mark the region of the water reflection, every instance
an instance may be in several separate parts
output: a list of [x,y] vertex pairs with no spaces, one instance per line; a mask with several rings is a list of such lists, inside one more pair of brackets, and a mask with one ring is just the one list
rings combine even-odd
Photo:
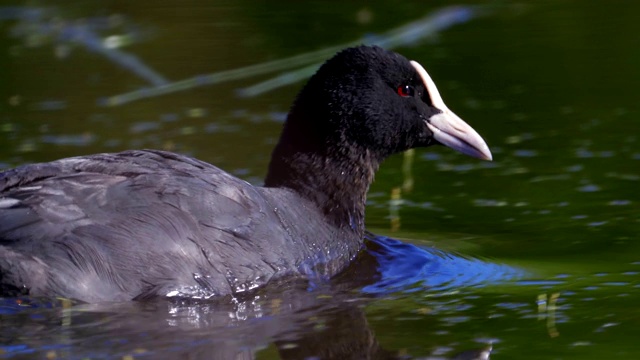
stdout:
[[[237,299],[212,303],[169,302],[160,300],[149,302],[131,302],[120,304],[78,305],[48,309],[26,301],[18,305],[14,300],[3,300],[3,329],[0,333],[4,355],[45,356],[49,358],[84,358],[101,357],[105,354],[115,357],[145,356],[157,359],[171,359],[185,357],[192,359],[253,359],[261,353],[277,353],[281,359],[409,359],[413,357],[405,350],[384,348],[378,341],[367,319],[364,309],[369,300],[339,289],[326,287],[309,292],[305,286],[289,284],[278,289],[272,288],[248,299]],[[487,359],[492,348],[491,344],[457,354],[453,347],[443,345],[434,350],[439,359],[452,358],[462,360]]]
[[490,286],[526,277],[526,271],[505,265],[488,262],[473,258],[457,255],[433,248],[425,248],[386,237],[368,233],[366,237],[369,254],[375,257],[377,276],[377,281],[364,287],[363,291],[369,293],[388,293],[396,291],[422,291],[426,289],[439,292],[454,291],[462,288],[474,286]]
[[[67,58],[71,50],[76,44],[84,47],[87,51],[96,53],[106,58],[117,65],[156,86],[164,85],[168,82],[164,77],[156,72],[134,55],[117,49],[137,42],[142,38],[140,29],[120,15],[113,15],[105,17],[88,17],[76,20],[69,20],[64,18],[59,10],[51,8],[15,7],[0,7],[0,20],[16,20],[17,22],[9,31],[14,38],[22,39],[24,46],[34,47],[48,45],[55,47],[55,56],[59,58]],[[65,103],[58,101],[39,103],[41,108],[56,109]],[[116,31],[121,35],[113,35]]]
[[268,73],[304,66],[300,69],[283,73],[273,78],[245,88],[237,90],[237,95],[241,97],[254,97],[287,85],[306,79],[316,71],[324,60],[344,48],[361,44],[376,45],[391,49],[404,45],[412,45],[429,36],[433,36],[438,32],[457,24],[466,22],[488,10],[487,8],[459,6],[444,8],[423,18],[401,26],[379,35],[366,37],[349,42],[279,60],[272,61],[247,67],[223,71],[210,74],[205,74],[167,84],[158,84],[153,88],[147,88],[98,100],[100,104],[106,106],[119,106],[137,100],[220,83],[252,77]]
[[[296,71],[283,73],[272,79],[238,90],[238,95],[242,97],[253,97],[286,85],[305,79],[314,73],[323,61],[343,48],[360,44],[376,45],[391,49],[401,46],[414,45],[422,40],[454,25],[466,22],[475,17],[485,15],[489,9],[485,7],[458,6],[443,8],[420,19],[375,36],[370,35],[360,39],[292,57],[246,67],[208,74],[197,75],[191,78],[170,82],[137,57],[118,49],[136,42],[142,38],[140,29],[127,21],[121,15],[113,15],[106,17],[90,17],[79,20],[63,20],[56,8],[0,7],[0,20],[18,20],[17,24],[9,30],[13,37],[21,38],[26,46],[38,46],[56,44],[56,56],[67,57],[71,46],[78,44],[83,46],[86,50],[100,55],[126,70],[147,81],[153,87],[99,99],[96,104],[103,106],[120,106],[136,100],[187,90],[289,69],[301,66],[306,66]],[[34,109],[45,110],[58,110],[66,108],[66,102],[58,100],[50,100],[34,104]],[[115,31],[118,35],[110,34]]]

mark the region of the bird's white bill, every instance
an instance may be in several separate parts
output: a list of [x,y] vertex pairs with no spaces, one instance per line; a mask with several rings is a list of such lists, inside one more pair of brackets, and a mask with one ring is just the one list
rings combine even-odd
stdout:
[[412,66],[416,69],[421,78],[430,97],[432,105],[443,112],[433,116],[427,120],[427,126],[432,132],[434,137],[439,143],[470,156],[486,160],[492,160],[492,155],[486,143],[478,133],[470,126],[449,109],[444,103],[435,84],[426,71],[418,62],[411,61]]

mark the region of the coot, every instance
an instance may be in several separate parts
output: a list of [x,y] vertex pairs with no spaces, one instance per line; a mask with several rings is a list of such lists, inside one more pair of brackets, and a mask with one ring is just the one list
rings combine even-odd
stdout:
[[19,167],[0,174],[0,296],[22,295],[71,298],[86,302],[117,301],[162,296],[207,298],[242,293],[276,280],[294,277],[330,277],[342,271],[363,246],[365,197],[378,166],[385,157],[411,148],[442,144],[472,156],[490,160],[492,155],[481,136],[446,107],[432,81],[422,66],[395,53],[376,47],[360,46],[341,51],[323,65],[302,89],[290,110],[262,187],[253,186],[207,163],[182,155],[158,150],[140,150],[77,157]]

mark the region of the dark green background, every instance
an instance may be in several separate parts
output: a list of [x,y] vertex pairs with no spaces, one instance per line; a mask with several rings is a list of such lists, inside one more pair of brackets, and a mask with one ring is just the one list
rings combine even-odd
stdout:
[[[521,282],[438,293],[426,289],[373,302],[366,307],[367,319],[384,348],[405,349],[414,356],[428,356],[440,346],[460,350],[493,340],[495,359],[588,359],[640,357],[636,331],[639,325],[640,265],[638,187],[640,176],[639,118],[640,54],[640,1],[566,1],[547,1],[474,3],[483,6],[484,15],[441,32],[412,47],[400,47],[395,50],[423,64],[438,85],[447,105],[482,134],[494,153],[494,163],[484,163],[444,148],[418,149],[412,166],[414,189],[403,193],[400,231],[391,232],[387,203],[392,189],[403,184],[402,154],[385,161],[371,190],[367,218],[369,230],[419,244],[425,244],[527,269],[531,280],[553,281],[541,283]],[[280,121],[301,84],[290,85],[254,98],[237,98],[235,90],[269,79],[271,74],[165,95],[110,108],[96,106],[96,99],[135,90],[148,84],[128,71],[72,42],[56,43],[34,30],[12,37],[17,20],[0,21],[0,168],[76,155],[139,148],[163,148],[193,155],[258,184],[265,174],[271,150],[282,126]],[[302,2],[294,1],[194,1],[47,2],[57,21],[78,21],[84,17],[122,15],[124,23],[137,26],[139,41],[123,48],[172,81],[282,58],[384,32],[453,3],[445,1]],[[537,295],[560,293],[556,318],[559,336],[550,337],[546,322],[538,319]],[[61,110],[43,110],[44,102],[62,103]],[[123,34],[121,26],[101,34]],[[275,356],[269,348],[261,353],[264,358]],[[358,15],[370,15],[370,21],[358,21]],[[56,51],[69,53],[65,58],[55,57]]]

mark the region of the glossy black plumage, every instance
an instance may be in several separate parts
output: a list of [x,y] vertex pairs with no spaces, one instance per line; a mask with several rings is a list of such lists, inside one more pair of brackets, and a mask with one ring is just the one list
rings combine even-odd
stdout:
[[[146,150],[78,157],[20,167],[0,174],[0,294],[7,295],[61,296],[91,302],[121,300],[159,296],[208,297],[240,293],[288,276],[329,277],[341,272],[362,246],[366,193],[380,162],[388,155],[414,147],[436,143],[428,121],[446,110],[435,108],[425,81],[408,60],[399,55],[379,48],[363,46],[342,51],[323,65],[302,90],[291,109],[280,140],[274,151],[264,187],[255,187],[207,163],[169,152]],[[401,96],[396,89],[407,84],[415,89],[415,96]]]

